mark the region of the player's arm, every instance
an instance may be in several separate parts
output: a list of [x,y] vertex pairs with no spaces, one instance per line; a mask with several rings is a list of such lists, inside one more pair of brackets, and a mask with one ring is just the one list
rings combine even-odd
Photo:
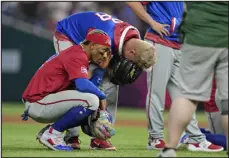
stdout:
[[80,92],[89,93],[95,94],[100,100],[102,100],[106,98],[105,94],[94,85],[89,79],[85,78],[79,78],[75,79],[75,81],[76,89],[80,91]]
[[91,93],[96,95],[100,100],[100,107],[98,107],[102,110],[105,110],[106,108],[106,95],[93,84],[89,79],[83,78],[79,78],[75,79],[75,81],[76,89],[81,92],[87,93]]
[[162,37],[163,37],[163,34],[167,36],[169,35],[169,31],[164,27],[169,27],[169,25],[167,24],[161,24],[155,21],[146,11],[142,4],[142,2],[126,2],[127,4],[133,11],[138,17],[146,23]]
[[[102,100],[106,99],[106,95],[100,90],[89,80],[87,68],[88,66],[88,59],[83,56],[84,57],[72,59],[72,57],[70,57],[67,59],[64,60],[68,62],[65,62],[64,65],[66,71],[67,71],[69,79],[69,81],[73,81],[75,82],[76,90],[86,93],[91,93],[95,95],[101,100]],[[102,104],[101,103],[100,107],[103,111],[103,108],[107,108]]]
[[146,23],[150,25],[151,27],[155,25],[156,23],[156,21],[152,19],[152,17],[147,13],[145,9],[141,3],[142,2],[126,2],[127,4],[138,17]]

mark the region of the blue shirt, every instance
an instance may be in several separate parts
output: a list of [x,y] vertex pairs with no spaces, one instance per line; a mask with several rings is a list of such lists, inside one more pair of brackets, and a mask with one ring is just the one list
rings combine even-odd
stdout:
[[115,18],[108,14],[101,12],[94,12],[90,11],[92,12],[83,12],[74,14],[58,22],[57,21],[56,30],[59,32],[65,35],[71,39],[75,44],[79,44],[81,42],[85,39],[89,29],[92,28],[98,29],[103,31],[108,34],[111,40],[111,47],[113,51],[114,49],[114,29],[116,24],[122,22],[122,21],[116,18]]
[[[180,25],[182,21],[182,17],[184,10],[184,4],[183,2],[179,2],[173,1],[175,2],[151,2],[146,5],[146,10],[149,15],[156,21],[159,23],[163,24],[167,24],[171,26],[168,29],[170,33],[171,31],[171,35],[169,36],[164,36],[165,39],[172,41],[179,42],[179,37],[178,28]],[[150,27],[148,27],[147,32],[148,32],[159,35]]]

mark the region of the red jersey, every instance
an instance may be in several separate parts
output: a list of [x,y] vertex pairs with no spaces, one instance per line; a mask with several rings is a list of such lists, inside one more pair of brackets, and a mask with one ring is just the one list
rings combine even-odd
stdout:
[[34,102],[38,101],[42,99],[46,96],[50,94],[59,92],[67,89],[72,86],[73,80],[77,78],[88,78],[88,59],[87,55],[80,46],[76,45],[73,46],[63,51],[65,53],[61,53],[53,58],[45,62],[37,71],[31,80],[23,94],[23,99],[30,102]]

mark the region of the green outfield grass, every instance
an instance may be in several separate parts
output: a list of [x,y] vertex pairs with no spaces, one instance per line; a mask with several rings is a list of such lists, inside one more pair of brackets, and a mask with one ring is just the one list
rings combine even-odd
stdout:
[[[41,157],[155,157],[159,151],[146,151],[147,136],[148,137],[146,128],[134,126],[116,126],[116,135],[110,140],[116,147],[118,151],[93,151],[88,149],[90,138],[82,133],[80,137],[81,141],[81,150],[76,151],[72,152],[68,152],[52,151],[39,144],[35,139],[36,133],[45,125],[39,124],[24,123],[10,122],[2,122],[2,156],[4,157],[8,156],[13,157],[34,157],[32,156]],[[130,109],[126,109],[118,108],[117,120],[130,120],[134,118],[139,121],[146,120],[146,118],[144,110]],[[2,108],[2,116],[18,116],[22,113],[23,109],[23,104],[7,103],[3,103]],[[178,150],[178,156],[187,157],[226,157],[225,152],[215,153],[206,153],[200,152],[196,153],[187,151],[184,149]],[[203,121],[207,121],[203,114],[198,113],[197,117]],[[167,118],[167,114],[165,114],[165,118]]]

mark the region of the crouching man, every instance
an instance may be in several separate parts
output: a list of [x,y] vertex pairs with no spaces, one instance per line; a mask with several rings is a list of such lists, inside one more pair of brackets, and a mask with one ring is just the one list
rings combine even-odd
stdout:
[[[63,150],[70,151],[74,149],[67,145],[64,140],[64,136],[63,132],[68,129],[73,127],[89,125],[92,130],[94,126],[94,131],[90,131],[94,137],[103,138],[100,131],[103,131],[102,135],[107,135],[104,139],[109,138],[115,133],[112,125],[106,117],[92,117],[99,107],[100,111],[100,116],[105,116],[106,100],[105,94],[94,85],[88,78],[88,69],[89,61],[98,65],[102,65],[104,69],[108,64],[111,57],[111,42],[109,36],[102,32],[99,33],[94,33],[86,35],[87,44],[75,45],[67,49],[62,53],[53,56],[39,68],[31,80],[23,94],[23,100],[25,104],[25,110],[22,116],[23,120],[27,120],[28,116],[37,122],[42,123],[53,123],[50,127],[46,129],[39,139],[40,143],[53,150]],[[96,123],[90,120],[97,119]]]

